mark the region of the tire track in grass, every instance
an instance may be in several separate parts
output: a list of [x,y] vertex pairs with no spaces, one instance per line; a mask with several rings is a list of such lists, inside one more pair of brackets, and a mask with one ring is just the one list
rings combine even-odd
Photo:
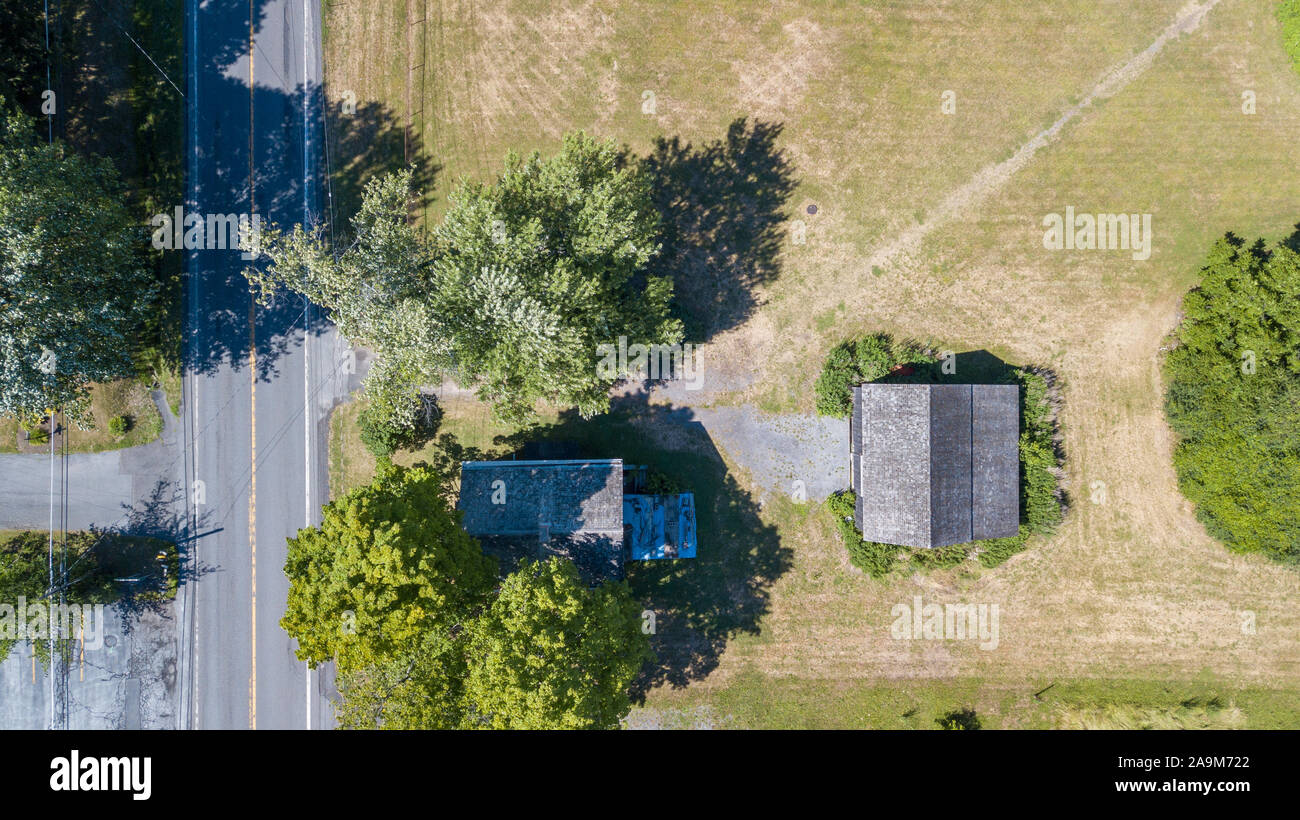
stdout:
[[953,221],[984,201],[1004,185],[1042,149],[1053,142],[1066,126],[1085,112],[1093,103],[1110,98],[1125,88],[1151,66],[1155,58],[1171,40],[1196,30],[1220,0],[1186,4],[1174,19],[1148,47],[1104,74],[1082,100],[1062,113],[1051,126],[1038,133],[1006,160],[983,168],[964,184],[949,194],[933,212],[933,218],[913,224],[871,255],[864,272],[868,274],[878,268],[888,272],[891,268],[913,269],[920,245],[933,230]]
[[[847,432],[830,420],[796,414],[767,415],[748,403],[734,408],[711,408],[697,405],[708,403],[710,397],[692,396],[670,385],[657,391],[657,395],[696,413],[696,419],[723,448],[744,467],[751,470],[757,483],[771,491],[784,491],[792,476],[806,470],[807,464],[830,464],[825,475],[812,470],[808,496],[820,498],[835,486],[843,466],[828,456],[847,448],[836,445],[839,438],[847,439]],[[1219,0],[1187,4],[1153,42],[1142,51],[1107,71],[1078,103],[1066,110],[1047,128],[1035,135],[1007,160],[985,167],[945,198],[930,220],[912,225],[872,255],[867,266],[868,273],[876,266],[912,267],[919,246],[931,232],[987,199],[1094,103],[1114,96],[1145,72],[1170,40],[1197,29]],[[774,447],[782,456],[775,461],[766,453]]]

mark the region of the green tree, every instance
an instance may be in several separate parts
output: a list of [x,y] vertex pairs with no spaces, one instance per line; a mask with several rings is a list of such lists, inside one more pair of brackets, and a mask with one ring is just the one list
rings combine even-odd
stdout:
[[7,614],[10,623],[5,623],[5,619],[0,619],[0,662],[4,661],[17,641],[12,630],[18,620],[27,620],[27,612],[16,610],[19,596],[36,603],[49,591],[48,534],[34,531],[23,531],[6,538],[0,538],[0,599],[16,611]]
[[371,180],[365,187],[361,208],[351,219],[351,241],[336,254],[331,252],[320,229],[309,231],[298,225],[289,234],[273,228],[262,233],[256,248],[270,263],[244,272],[267,300],[281,287],[304,294],[315,303],[329,309],[341,335],[377,352],[366,382],[366,392],[377,417],[386,418],[393,428],[412,428],[416,422],[418,386],[437,382],[451,366],[451,347],[441,318],[429,310],[426,271],[431,263],[431,247],[408,221],[411,174],[409,170]]
[[410,426],[409,398],[420,386],[450,375],[475,388],[503,419],[525,420],[539,399],[577,408],[586,417],[607,409],[611,376],[598,372],[599,347],[627,336],[629,343],[672,344],[682,341],[681,323],[669,316],[673,281],[645,273],[658,248],[658,218],[643,171],[626,164],[616,145],[579,134],[566,136],[561,152],[553,158],[508,156],[505,171],[493,186],[466,182],[451,196],[452,208],[428,240],[409,224],[410,170],[369,181],[352,227],[353,240],[337,254],[330,252],[320,231],[267,231],[259,244],[270,265],[247,273],[266,295],[281,287],[298,291],[331,310],[342,334],[377,351],[366,390],[378,412],[395,416],[399,427]]
[[335,657],[341,673],[383,663],[402,656],[433,630],[457,627],[483,603],[496,580],[496,562],[483,554],[477,542],[459,526],[459,518],[440,493],[440,477],[427,467],[403,468],[391,465],[382,468],[372,483],[324,506],[321,526],[301,530],[290,540],[285,570],[290,582],[286,612],[280,625],[299,642],[298,657],[313,666]]
[[647,637],[641,630],[640,610],[624,583],[607,583],[593,590],[584,585],[573,563],[555,558],[539,563],[525,561],[504,582],[496,599],[469,629],[466,695],[478,724],[493,728],[532,729],[615,728],[630,709],[628,687],[645,662],[654,658]]
[[1202,283],[1183,299],[1184,317],[1165,362],[1167,380],[1166,413],[1179,439],[1173,459],[1183,493],[1197,505],[1197,515],[1211,534],[1238,552],[1261,552],[1285,563],[1300,561],[1300,377],[1300,254],[1283,245],[1268,250],[1261,240],[1248,247],[1231,234],[1215,244],[1202,271]]
[[107,160],[73,154],[65,144],[37,139],[31,117],[11,112],[0,126],[0,414],[27,416],[42,414],[47,408],[61,408],[75,419],[83,412],[88,383],[133,375],[133,338],[155,296],[156,283],[142,255],[146,232],[130,218],[116,172]]
[[525,418],[538,398],[576,408],[586,417],[607,409],[610,380],[597,374],[597,346],[617,343],[620,335],[632,343],[675,344],[683,339],[680,321],[668,317],[673,290],[672,280],[643,273],[658,249],[659,223],[648,180],[638,167],[624,166],[617,146],[579,133],[566,136],[561,152],[553,158],[508,156],[505,170],[494,187],[466,183],[452,197],[453,207],[434,233],[438,251],[433,266],[435,305],[450,325],[458,370],[479,384],[479,394],[509,420]]
[[[45,88],[47,54],[45,47],[44,16],[42,6],[25,0],[0,0],[0,97],[13,101],[22,111],[35,115],[39,109],[41,101],[40,94]],[[58,48],[58,27],[51,32],[53,47]]]
[[470,728],[463,694],[466,669],[464,630],[456,628],[434,627],[419,637],[412,646],[393,658],[387,658],[365,667],[339,672],[338,683],[341,700],[336,715],[340,728],[348,729],[390,729],[401,730]]

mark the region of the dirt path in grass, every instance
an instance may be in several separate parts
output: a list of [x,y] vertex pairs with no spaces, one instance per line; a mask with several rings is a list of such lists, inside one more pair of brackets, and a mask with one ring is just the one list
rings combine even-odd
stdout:
[[[907,325],[928,333],[967,325],[1030,361],[1051,362],[1068,390],[1062,414],[1071,510],[1058,533],[988,574],[934,573],[884,585],[847,581],[841,545],[817,531],[794,533],[796,566],[776,585],[762,643],[735,645],[706,685],[726,686],[730,676],[749,667],[769,676],[834,680],[954,677],[1029,681],[1028,692],[1069,677],[1142,677],[1186,682],[1199,675],[1210,680],[1293,687],[1300,664],[1300,614],[1294,606],[1300,579],[1259,556],[1235,555],[1208,536],[1178,488],[1171,455],[1174,442],[1162,410],[1163,383],[1158,350],[1176,324],[1184,286],[1172,279],[1162,288],[1132,285],[1064,290],[1040,272],[999,259],[996,250],[977,257],[970,267],[907,303]],[[928,236],[946,223],[958,223],[1000,189],[1093,104],[1118,93],[1150,68],[1157,54],[1175,38],[1198,29],[1218,0],[1186,5],[1150,46],[1105,74],[1080,101],[1024,145],[1009,160],[986,167],[948,195],[927,219],[881,244],[868,264],[887,264],[895,281],[916,267]],[[756,447],[777,440],[793,461],[817,451],[797,435],[778,440],[745,428],[781,428],[799,416],[768,416],[751,406],[719,407],[739,396],[730,385],[713,393],[674,392],[674,404],[690,406],[730,457],[767,488]],[[1001,608],[1001,642],[995,652],[956,642],[891,641],[887,612],[916,593],[937,604],[976,601]],[[753,376],[751,363],[771,361],[772,351],[799,343],[770,329],[760,314],[750,326],[724,337],[704,353],[732,384]],[[1038,290],[1055,300],[1043,313],[1052,317],[1050,326],[1028,323],[1040,307],[1008,310]],[[1093,275],[1097,268],[1080,268],[1079,279]],[[842,445],[829,454],[840,461]]]
[[867,262],[867,270],[873,270],[878,267],[887,270],[899,266],[910,269],[922,242],[935,229],[951,222],[986,200],[1029,162],[1043,148],[1050,144],[1072,120],[1076,119],[1092,105],[1115,95],[1147,70],[1168,41],[1197,29],[1218,0],[1185,5],[1172,23],[1145,49],[1109,71],[1090,89],[1081,101],[1065,111],[1047,128],[1039,132],[1006,160],[986,167],[946,197],[937,208],[922,221],[914,224],[874,252]]
[[[710,363],[722,365],[711,369],[706,390],[690,391],[671,383],[654,391],[657,399],[689,408],[718,444],[746,470],[760,487],[777,492],[793,492],[794,481],[803,481],[810,500],[818,500],[847,485],[847,421],[800,414],[767,415],[748,403],[732,407],[709,406],[718,398],[746,389],[759,379],[755,368],[728,364],[762,361],[763,356],[743,355],[736,348],[753,347],[754,339],[742,328],[721,338],[711,349]],[[954,221],[991,197],[1093,104],[1114,96],[1143,74],[1170,41],[1197,29],[1220,0],[1188,3],[1148,47],[1106,72],[1082,98],[1022,146],[1007,160],[986,167],[949,194],[925,220],[905,229],[875,251],[868,260],[867,267],[913,269],[921,244],[936,229]]]

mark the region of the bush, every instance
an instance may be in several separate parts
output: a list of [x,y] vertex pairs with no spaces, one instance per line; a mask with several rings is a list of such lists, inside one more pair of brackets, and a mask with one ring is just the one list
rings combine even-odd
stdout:
[[1282,0],[1277,7],[1277,17],[1281,25],[1284,48],[1290,57],[1295,71],[1300,72],[1300,0]]
[[130,430],[132,425],[129,417],[124,415],[119,415],[111,418],[108,423],[108,431],[115,437],[121,438]]
[[852,388],[860,384],[876,381],[885,377],[896,367],[908,364],[927,367],[937,360],[918,344],[906,341],[895,341],[890,335],[881,333],[843,342],[831,351],[815,386],[816,406],[818,414],[844,418],[851,414]]
[[387,417],[377,417],[378,413],[372,412],[370,407],[366,407],[359,415],[360,440],[369,452],[379,459],[388,459],[401,445],[401,441],[408,435],[408,430]]
[[44,426],[46,419],[38,416],[25,416],[20,418],[19,427],[27,434],[28,442],[35,446],[44,445],[50,441],[50,435],[48,429]]
[[360,438],[364,446],[379,460],[389,459],[396,450],[417,450],[431,439],[437,430],[441,419],[434,397],[418,393],[409,400],[413,406],[403,408],[400,419],[398,414],[385,412],[380,405],[373,403],[366,406],[359,415]]
[[1167,382],[1165,412],[1179,440],[1173,457],[1181,491],[1196,505],[1196,515],[1210,534],[1238,553],[1261,553],[1286,564],[1300,561],[1300,374],[1300,254],[1283,244],[1268,251],[1261,240],[1248,247],[1231,233],[1214,246],[1202,271],[1202,282],[1183,299],[1184,316],[1164,365]]
[[854,521],[855,509],[855,497],[851,489],[832,494],[827,500],[827,506],[835,518],[836,524],[850,557],[851,563],[861,569],[871,577],[877,579],[885,577],[897,566],[899,553],[907,548],[895,545],[864,541]]
[[648,471],[644,493],[652,495],[669,495],[681,493],[687,491],[682,483],[675,477],[652,468]]
[[971,731],[981,729],[981,722],[973,708],[966,707],[952,711],[935,720],[937,725],[944,730],[962,730]]
[[[1022,370],[1017,372],[1021,387],[1021,434],[1019,445],[1021,472],[1021,491],[1022,519],[1030,533],[1044,534],[1052,532],[1061,520],[1063,512],[1062,498],[1057,479],[1058,455],[1055,441],[1056,431],[1055,417],[1048,396],[1048,382],[1042,374]],[[998,539],[987,543],[992,545],[1009,539]]]

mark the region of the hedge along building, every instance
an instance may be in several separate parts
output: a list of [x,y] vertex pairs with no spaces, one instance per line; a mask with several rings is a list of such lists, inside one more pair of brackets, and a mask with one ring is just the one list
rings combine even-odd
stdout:
[[922,548],[934,548],[977,540],[1015,536],[1019,528],[1019,386],[1007,385],[865,384],[853,388],[850,443],[850,481],[855,494],[855,522],[864,540]]

